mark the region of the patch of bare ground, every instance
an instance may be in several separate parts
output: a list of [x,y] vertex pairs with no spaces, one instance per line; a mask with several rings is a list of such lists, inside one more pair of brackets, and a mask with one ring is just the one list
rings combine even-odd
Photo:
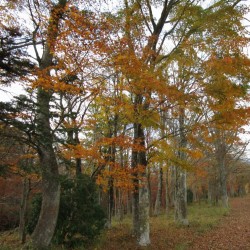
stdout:
[[230,214],[222,220],[220,224],[214,229],[199,236],[200,237],[195,237],[189,249],[205,250],[217,250],[221,249],[230,250],[250,250],[250,195],[243,198],[235,198],[230,201],[230,205],[231,209]]

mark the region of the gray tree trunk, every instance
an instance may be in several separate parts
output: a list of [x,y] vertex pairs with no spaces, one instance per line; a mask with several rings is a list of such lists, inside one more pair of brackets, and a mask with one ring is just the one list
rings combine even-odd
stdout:
[[170,206],[169,197],[169,182],[168,177],[169,173],[169,169],[167,169],[166,174],[166,180],[165,184],[166,182],[165,193],[165,201],[166,199],[165,203],[166,201],[165,208],[166,213],[168,216]]
[[[133,230],[137,236],[138,242],[140,246],[146,246],[150,244],[150,240],[149,215],[149,195],[147,179],[147,172],[146,174],[147,167],[146,152],[144,151],[133,150],[132,155],[132,167],[135,168],[134,182],[133,205]],[[145,140],[144,131],[142,125],[135,123],[134,126],[134,142],[137,143],[139,138],[141,146],[145,148]],[[139,165],[144,166],[144,170],[141,174],[136,170]],[[141,180],[139,184],[139,174]]]
[[161,213],[160,212],[162,204],[162,194],[163,178],[163,172],[162,167],[160,167],[158,175],[158,181],[157,190],[157,194],[155,204],[154,211],[154,215],[157,216]]
[[[179,223],[183,224],[184,225],[188,225],[187,212],[187,196],[186,175],[186,170],[181,169],[180,165],[176,168],[176,176],[175,193],[176,197],[175,204],[175,220]],[[179,150],[178,155],[179,159],[181,162],[186,160],[186,155],[184,151],[183,152],[183,148],[186,148],[187,144],[186,135],[185,136],[184,125],[185,113],[184,108],[180,108],[179,121],[179,128],[180,132],[179,139]]]
[[23,183],[23,191],[21,204],[20,209],[20,218],[19,229],[19,233],[22,245],[23,244],[24,244],[26,240],[26,229],[27,211],[27,206],[30,190],[30,181],[29,179],[25,177]]
[[169,205],[170,207],[174,207],[176,198],[175,190],[176,182],[176,167],[173,166],[169,168],[171,169],[170,173],[170,183],[169,194],[170,200]]
[[[53,90],[47,90],[42,87],[38,87],[37,98],[37,144],[38,152],[42,174],[42,203],[41,210],[38,221],[32,236],[32,244],[35,249],[47,249],[49,246],[54,233],[59,209],[60,195],[60,187],[58,167],[55,153],[53,147],[53,137],[50,125],[50,102],[53,94]],[[48,33],[47,42],[45,43],[43,55],[39,62],[39,67],[47,76],[51,75],[49,69],[53,64],[52,60],[53,56],[51,52],[54,48],[58,32],[59,22],[62,16],[67,0],[59,0],[57,4],[53,6],[48,27]]]
[[187,212],[187,197],[186,192],[187,194],[186,181],[186,171],[179,168],[176,168],[176,191],[175,210],[175,218],[176,222],[184,225],[188,225]]
[[55,153],[53,147],[53,141],[51,133],[50,122],[49,123],[50,117],[49,103],[51,96],[50,92],[40,88],[38,91],[37,98],[38,107],[37,114],[37,122],[38,144],[39,142],[38,150],[40,162],[42,173],[42,205],[40,214],[38,222],[32,235],[33,244],[36,249],[46,249],[49,245],[53,236],[55,227],[56,225],[59,208],[60,194],[60,188],[58,166]]
[[219,187],[220,189],[220,193],[222,204],[223,207],[227,208],[228,207],[228,203],[227,184],[227,175],[225,162],[226,154],[226,146],[222,138],[222,141],[218,143],[217,154],[217,161],[219,172],[219,177],[220,183]]

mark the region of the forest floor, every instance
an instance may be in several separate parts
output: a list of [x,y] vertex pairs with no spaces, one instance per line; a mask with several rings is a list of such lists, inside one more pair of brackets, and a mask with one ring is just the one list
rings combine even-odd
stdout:
[[230,201],[230,205],[231,209],[229,215],[222,220],[218,227],[204,234],[194,238],[190,249],[194,249],[201,250],[210,249],[210,250],[214,249],[246,250],[250,250],[250,195],[243,198],[235,198]]
[[[188,208],[189,226],[177,226],[174,221],[173,210],[168,214],[150,218],[151,234],[150,232],[151,241],[151,245],[147,247],[138,247],[135,237],[131,236],[131,218],[126,218],[122,221],[114,221],[112,229],[108,230],[103,234],[101,239],[95,246],[91,246],[88,250],[178,250],[250,250],[250,195],[240,198],[234,198],[230,199],[230,210],[224,209],[218,206],[211,206],[205,203],[190,205]],[[13,230],[0,233],[0,250],[19,250],[23,249],[18,236],[18,230]],[[69,249],[62,246],[52,246],[52,250]],[[80,247],[76,250],[86,249]]]
[[195,205],[189,207],[189,217],[190,223],[189,227],[177,226],[169,219],[165,220],[163,216],[157,217],[153,217],[151,220],[151,245],[143,248],[136,245],[136,240],[131,237],[129,230],[124,224],[113,229],[107,234],[103,243],[98,249],[103,250],[116,250],[121,249],[126,250],[130,249],[137,250],[145,249],[160,250],[229,250],[250,250],[250,194],[248,196],[230,199],[230,211],[218,207],[214,207],[207,205]]

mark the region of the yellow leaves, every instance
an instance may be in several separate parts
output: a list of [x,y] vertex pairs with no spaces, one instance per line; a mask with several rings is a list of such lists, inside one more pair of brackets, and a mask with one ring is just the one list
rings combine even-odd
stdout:
[[106,168],[101,171],[97,178],[96,183],[102,187],[104,191],[107,191],[109,186],[109,180],[112,179],[113,181],[113,186],[117,188],[120,188],[124,190],[132,190],[134,189],[134,185],[133,181],[135,178],[134,174],[136,173],[139,180],[142,178],[140,174],[145,172],[145,166],[139,165],[135,168],[130,168],[129,166],[123,167],[116,163],[108,162],[110,163],[106,163],[109,165],[109,168]]
[[199,149],[186,149],[185,151],[191,158],[196,160],[200,159],[204,156],[203,152]]
[[100,158],[100,155],[98,151],[94,148],[88,149],[84,147],[80,144],[74,145],[68,144],[67,147],[67,149],[62,151],[62,155],[64,158],[69,160],[73,158],[80,158],[89,159],[87,158],[93,159],[91,158],[96,159]]
[[131,137],[122,135],[119,135],[119,136],[111,138],[101,138],[97,143],[98,146],[109,146],[114,145],[121,148],[126,149],[133,147],[133,141]]

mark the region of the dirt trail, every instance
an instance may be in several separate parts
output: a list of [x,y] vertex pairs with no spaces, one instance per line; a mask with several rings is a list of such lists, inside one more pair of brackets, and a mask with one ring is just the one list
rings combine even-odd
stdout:
[[242,198],[236,198],[232,199],[230,203],[231,209],[230,215],[225,218],[217,228],[194,239],[192,246],[188,249],[197,250],[217,250],[221,249],[226,250],[250,250],[250,194],[246,197]]

